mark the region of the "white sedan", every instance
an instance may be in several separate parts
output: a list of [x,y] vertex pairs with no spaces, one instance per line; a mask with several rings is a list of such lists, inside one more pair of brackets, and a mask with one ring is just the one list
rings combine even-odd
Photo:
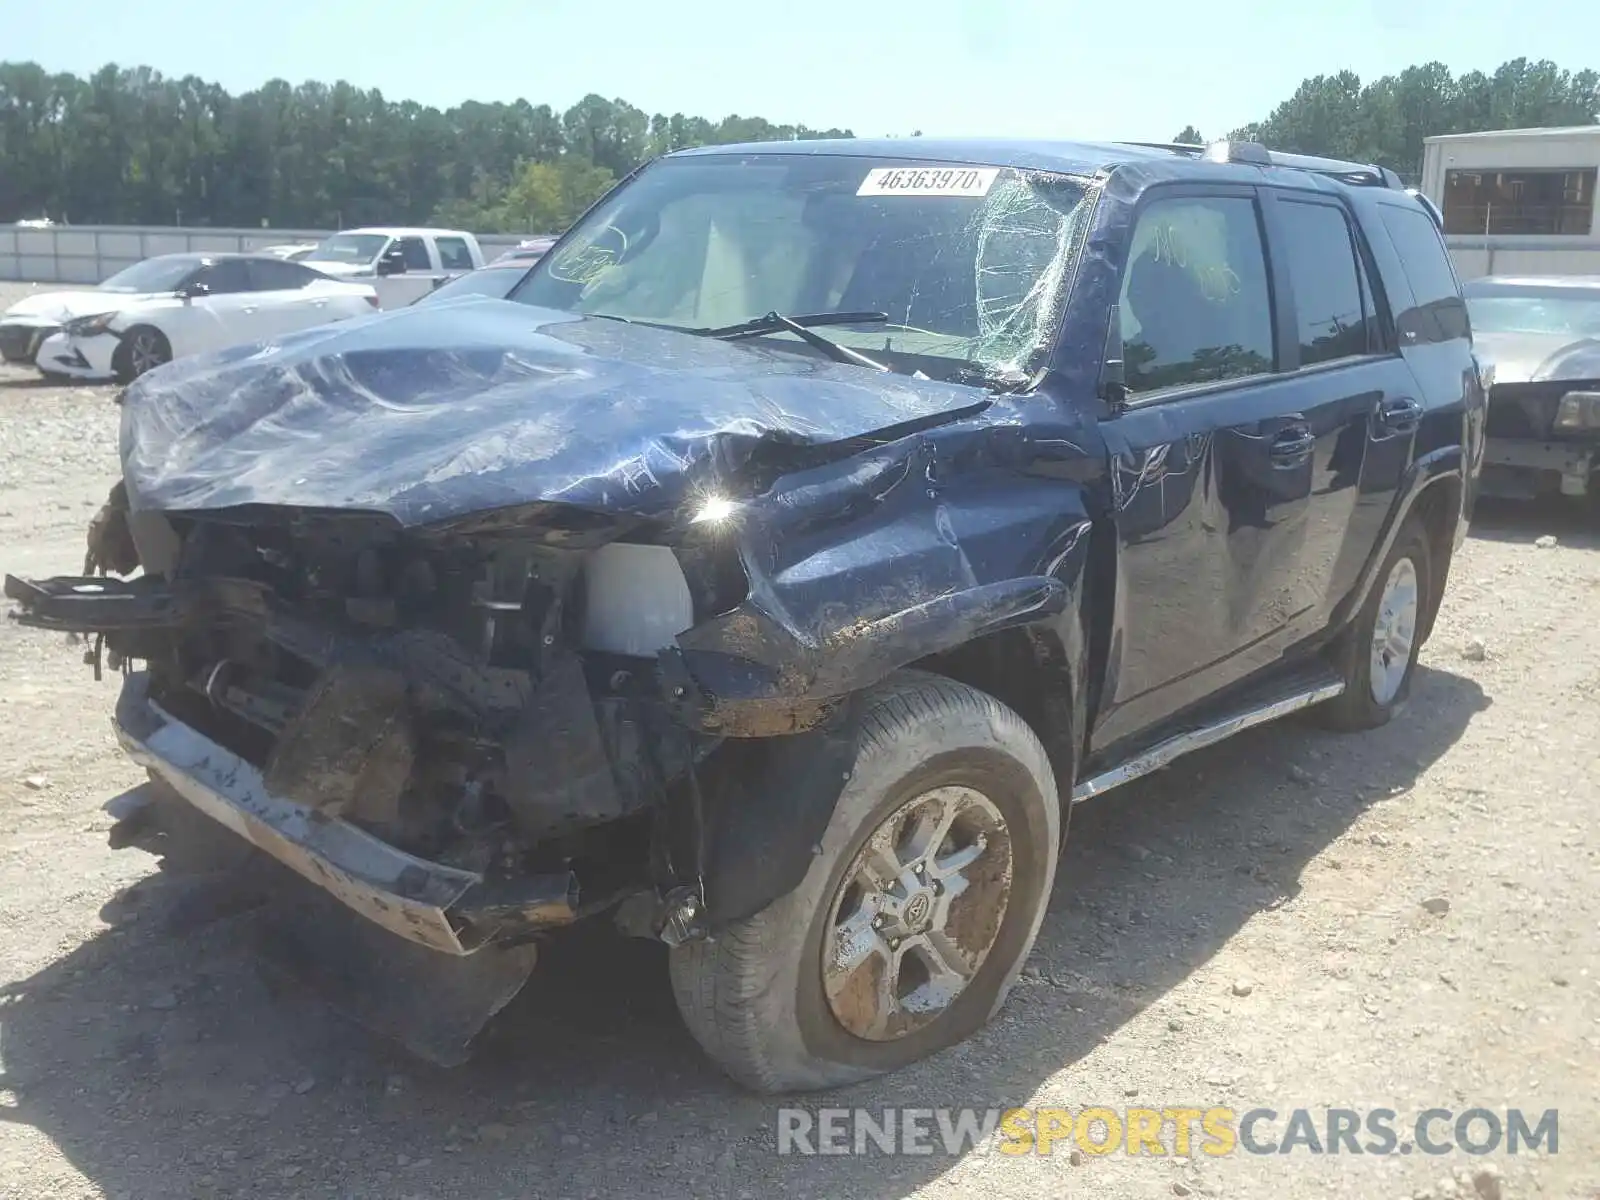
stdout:
[[369,314],[379,309],[377,293],[369,285],[333,280],[309,268],[268,255],[178,254],[151,258],[123,270],[92,290],[38,294],[19,303],[0,317],[0,349],[10,361],[32,362],[44,376],[126,382],[174,358],[286,334],[323,324]]

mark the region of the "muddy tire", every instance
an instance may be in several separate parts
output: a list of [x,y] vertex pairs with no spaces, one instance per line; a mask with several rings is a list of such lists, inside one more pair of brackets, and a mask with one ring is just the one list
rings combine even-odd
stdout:
[[1312,710],[1317,719],[1327,727],[1348,731],[1372,729],[1387,723],[1407,703],[1423,638],[1424,618],[1432,603],[1431,546],[1423,522],[1413,517],[1406,520],[1378,573],[1371,595],[1335,648],[1335,662],[1346,682],[1344,694]]
[[805,878],[795,890],[708,940],[676,947],[668,960],[675,998],[690,1032],[724,1071],[751,1090],[768,1093],[828,1088],[890,1072],[964,1040],[988,1022],[1004,1001],[1034,943],[1052,887],[1064,818],[1045,748],[1020,716],[987,694],[941,677],[906,671],[867,696],[861,719],[859,756]]

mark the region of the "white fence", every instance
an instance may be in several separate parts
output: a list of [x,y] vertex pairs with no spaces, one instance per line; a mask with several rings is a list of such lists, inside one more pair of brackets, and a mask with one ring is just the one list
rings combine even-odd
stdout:
[[[136,262],[155,255],[191,252],[235,252],[255,250],[276,244],[317,242],[334,231],[116,226],[64,226],[41,229],[0,227],[0,280],[94,285]],[[479,235],[479,241],[489,259],[521,240],[518,235]]]
[[1472,279],[1487,275],[1600,275],[1600,239],[1582,238],[1519,236],[1489,237],[1451,234],[1445,239],[1462,279]]
[[[153,255],[189,252],[233,252],[254,250],[273,245],[319,241],[333,231],[115,226],[68,226],[42,229],[0,227],[0,280],[93,285],[126,267]],[[1446,239],[1463,278],[1474,278],[1487,274],[1600,274],[1600,240],[1584,239],[1545,239],[1525,237],[1490,238],[1452,235]],[[488,259],[519,242],[520,235],[478,235]]]

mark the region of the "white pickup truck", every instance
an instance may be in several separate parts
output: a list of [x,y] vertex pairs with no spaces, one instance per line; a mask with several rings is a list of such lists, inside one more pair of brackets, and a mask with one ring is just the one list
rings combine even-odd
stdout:
[[473,234],[460,231],[429,228],[372,227],[341,231],[323,240],[310,254],[299,260],[306,266],[338,279],[356,279],[371,284],[377,291],[381,307],[387,310],[408,305],[450,276],[485,265],[482,249]]

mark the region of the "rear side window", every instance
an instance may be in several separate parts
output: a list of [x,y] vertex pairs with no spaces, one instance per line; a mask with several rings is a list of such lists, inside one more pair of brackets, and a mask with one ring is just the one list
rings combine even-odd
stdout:
[[238,259],[221,259],[214,263],[198,278],[207,285],[210,295],[217,295],[243,293],[257,290],[253,285],[245,261]]
[[1277,209],[1297,315],[1297,333],[1302,367],[1366,354],[1373,348],[1372,303],[1348,220],[1341,207],[1280,199]]
[[1467,310],[1442,237],[1430,217],[1420,209],[1384,203],[1380,207],[1383,222],[1398,253],[1418,307],[1397,316],[1396,322],[1405,345],[1467,337],[1469,332]]
[[1140,394],[1272,372],[1274,365],[1272,306],[1256,204],[1251,198],[1216,196],[1157,200],[1142,210],[1135,225],[1119,302],[1126,382],[1130,394]]
[[250,262],[249,267],[254,283],[254,290],[297,290],[302,288],[316,277],[311,271],[292,263],[268,259],[257,259]]
[[425,242],[419,237],[400,238],[398,243],[401,250],[405,266],[408,271],[426,271],[432,269]]
[[436,244],[443,267],[448,270],[471,270],[474,266],[470,251],[464,239],[451,237],[441,237],[436,239]]

